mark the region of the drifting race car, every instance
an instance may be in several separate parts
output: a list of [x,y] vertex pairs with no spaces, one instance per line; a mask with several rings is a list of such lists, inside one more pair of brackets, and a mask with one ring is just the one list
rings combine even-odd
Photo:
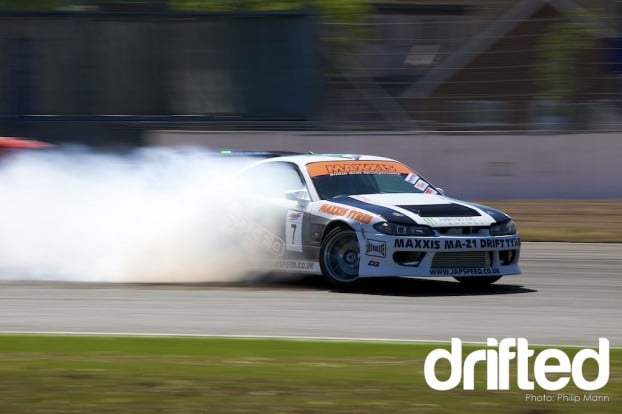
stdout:
[[360,155],[279,154],[273,153],[241,170],[230,184],[241,190],[245,196],[230,212],[236,232],[246,234],[245,240],[266,253],[276,270],[321,274],[332,284],[341,287],[350,287],[362,278],[379,277],[453,277],[466,285],[487,285],[506,275],[519,274],[518,262],[521,242],[514,223],[507,214],[489,207],[449,198],[416,172],[400,162],[383,157]]

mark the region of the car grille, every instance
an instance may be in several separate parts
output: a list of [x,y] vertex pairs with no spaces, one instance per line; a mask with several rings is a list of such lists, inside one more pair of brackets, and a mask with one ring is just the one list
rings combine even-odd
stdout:
[[492,264],[492,252],[482,251],[469,251],[467,252],[440,252],[435,254],[431,266],[433,268],[446,268],[469,267],[490,267]]

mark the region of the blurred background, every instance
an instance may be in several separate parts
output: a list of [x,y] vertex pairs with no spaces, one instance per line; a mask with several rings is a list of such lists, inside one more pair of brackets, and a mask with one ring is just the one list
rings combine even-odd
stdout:
[[423,133],[621,131],[622,127],[622,35],[622,0],[446,0],[442,1],[278,0],[156,0],[148,1],[98,0],[0,0],[0,136],[18,136],[54,142],[81,142],[89,144],[142,144],[147,131],[166,129],[193,130],[405,131]]

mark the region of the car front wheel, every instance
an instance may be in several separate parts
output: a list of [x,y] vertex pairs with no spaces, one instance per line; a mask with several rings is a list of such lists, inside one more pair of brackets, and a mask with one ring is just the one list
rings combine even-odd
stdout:
[[325,278],[332,284],[339,287],[348,287],[352,286],[358,281],[359,277],[360,248],[356,232],[350,229],[336,228],[329,232],[323,241],[320,252],[320,264],[322,272]]

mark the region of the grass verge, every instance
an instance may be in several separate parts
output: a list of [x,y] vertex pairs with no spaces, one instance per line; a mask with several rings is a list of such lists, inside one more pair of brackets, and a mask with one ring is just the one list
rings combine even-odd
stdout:
[[[611,349],[610,383],[596,394],[606,395],[609,402],[558,401],[558,393],[517,390],[492,392],[485,390],[485,368],[478,368],[475,391],[454,390],[445,392],[434,391],[425,384],[423,366],[424,358],[432,349],[449,345],[406,343],[381,343],[208,338],[0,335],[0,411],[14,413],[82,413],[86,412],[177,413],[255,413],[259,412],[282,413],[458,413],[468,411],[483,413],[587,413],[622,413],[622,349]],[[526,393],[551,396],[552,402],[526,401]],[[585,393],[569,385],[562,393],[584,397]],[[439,378],[448,378],[448,366],[440,366]],[[587,364],[586,376],[595,375],[595,368]],[[571,355],[578,350],[571,348],[566,351]],[[465,346],[464,353],[476,348]]]
[[622,242],[622,200],[577,200],[555,199],[542,199],[540,200],[486,200],[481,203],[503,210],[508,213],[517,223],[522,240],[527,241],[597,242]]

